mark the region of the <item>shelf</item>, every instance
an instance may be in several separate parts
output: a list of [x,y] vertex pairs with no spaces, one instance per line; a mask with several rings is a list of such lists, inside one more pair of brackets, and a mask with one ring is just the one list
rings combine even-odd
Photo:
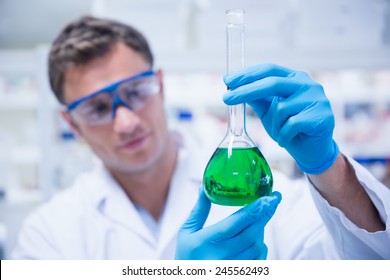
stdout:
[[38,100],[37,96],[32,93],[21,93],[23,94],[7,95],[0,95],[0,111],[29,110],[36,110],[38,105]]
[[5,200],[9,203],[20,203],[33,202],[37,203],[42,201],[43,199],[43,194],[42,190],[36,189],[24,189],[16,187],[13,187],[8,189],[7,191]]
[[14,147],[11,149],[10,156],[10,161],[14,164],[38,164],[40,159],[40,153],[38,147],[32,146],[17,146],[19,147]]
[[[388,68],[390,67],[390,48],[381,48],[369,50],[319,50],[289,49],[283,48],[272,50],[261,50],[254,48],[250,49],[246,48],[245,63],[248,66],[263,63],[273,63],[296,69],[317,70],[330,70],[358,68],[374,70]],[[173,49],[171,50],[156,50],[156,65],[163,65],[165,71],[184,73],[188,72],[201,71],[215,72],[224,74],[225,68],[225,53],[220,49],[191,51],[182,51]]]

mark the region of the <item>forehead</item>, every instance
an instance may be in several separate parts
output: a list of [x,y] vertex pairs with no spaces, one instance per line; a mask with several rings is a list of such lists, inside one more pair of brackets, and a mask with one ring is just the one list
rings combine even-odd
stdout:
[[75,100],[85,96],[102,88],[109,84],[126,78],[150,69],[150,65],[141,55],[122,43],[119,43],[110,50],[110,52],[84,65],[80,65],[70,69],[65,73],[64,86],[64,101],[68,104]]

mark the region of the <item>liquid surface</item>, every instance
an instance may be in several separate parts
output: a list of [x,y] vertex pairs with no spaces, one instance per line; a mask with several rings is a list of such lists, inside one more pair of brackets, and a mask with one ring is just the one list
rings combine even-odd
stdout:
[[212,202],[217,204],[233,206],[240,206],[248,204],[253,201],[262,196],[270,195],[272,191],[273,180],[270,168],[264,157],[256,146],[247,148],[233,148],[230,155],[227,148],[217,148],[206,167],[204,174],[203,181],[205,189],[205,193]]

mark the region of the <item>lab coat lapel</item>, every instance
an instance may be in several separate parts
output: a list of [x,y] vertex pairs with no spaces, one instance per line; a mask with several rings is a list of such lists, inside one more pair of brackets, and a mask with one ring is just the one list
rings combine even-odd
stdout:
[[116,223],[120,224],[125,227],[137,234],[141,238],[153,246],[156,246],[156,241],[143,221],[134,205],[120,186],[111,176],[106,170],[105,172],[104,179],[101,183],[106,185],[106,192],[101,202],[100,211],[108,218]]
[[167,246],[172,243],[172,240],[175,239],[180,228],[187,218],[198,197],[199,189],[201,181],[200,180],[198,174],[194,175],[196,172],[193,168],[200,166],[195,163],[190,165],[194,159],[189,156],[186,151],[181,150],[179,154],[179,160],[173,177],[171,182],[170,189],[161,221],[160,233],[158,243],[158,253],[163,253]]

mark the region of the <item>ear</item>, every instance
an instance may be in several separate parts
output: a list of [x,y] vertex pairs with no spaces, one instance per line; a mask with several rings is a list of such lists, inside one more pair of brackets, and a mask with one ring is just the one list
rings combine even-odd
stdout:
[[80,130],[68,111],[62,110],[60,113],[64,120],[66,121],[77,138],[82,138],[80,131]]
[[159,80],[160,88],[160,93],[163,98],[164,98],[164,88],[163,77],[163,73],[161,69],[158,69],[156,72],[156,74]]

